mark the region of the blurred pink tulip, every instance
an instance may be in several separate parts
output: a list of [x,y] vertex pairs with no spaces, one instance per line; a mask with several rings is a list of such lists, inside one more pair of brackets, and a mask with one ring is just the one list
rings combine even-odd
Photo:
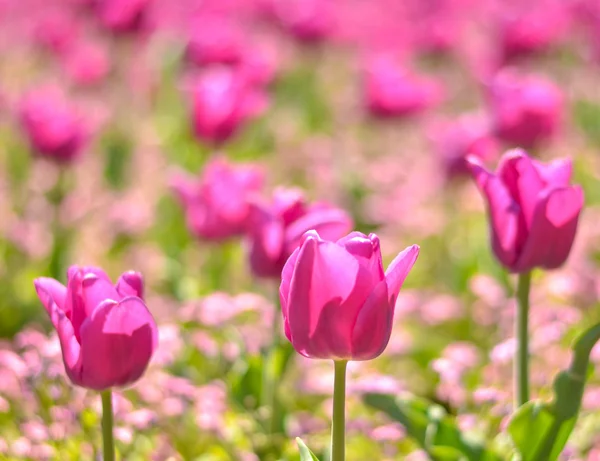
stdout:
[[270,0],[271,5],[270,9],[280,24],[299,41],[310,43],[321,41],[331,35],[334,25],[334,5],[332,1],[328,0]]
[[268,105],[268,97],[262,89],[251,84],[243,74],[233,69],[223,68],[214,68],[189,82],[189,89],[192,100],[192,122],[195,133],[199,140],[216,144],[220,144],[231,138],[248,120],[260,116],[266,109]]
[[534,75],[520,75],[512,69],[506,69],[497,74],[491,81],[489,96],[495,132],[504,141],[516,147],[532,148],[552,138],[558,131],[561,125],[563,114],[563,94],[555,84],[543,77]]
[[98,44],[93,42],[79,42],[64,55],[62,63],[66,74],[77,84],[84,86],[93,85],[101,82],[108,75],[111,66],[109,54],[105,48]]
[[512,272],[520,273],[529,271],[535,267],[553,269],[562,265],[568,256],[575,237],[579,217],[584,201],[583,191],[579,185],[570,186],[572,167],[570,159],[555,160],[547,164],[543,164],[529,157],[526,152],[517,149],[507,152],[502,158],[496,174],[492,173],[485,169],[476,157],[468,157],[468,164],[477,184],[487,203],[492,245],[493,251],[500,262]]
[[378,357],[384,350],[391,336],[396,299],[405,279],[418,257],[419,247],[414,245],[407,248],[396,257],[384,274],[379,239],[374,233],[368,236],[355,231],[335,242],[323,240],[316,231],[309,231],[304,236],[301,244],[288,259],[283,270],[280,291],[280,299],[286,335],[298,353],[306,357],[339,360],[369,360]]
[[35,154],[40,156],[47,157],[62,163],[68,163],[79,157],[88,139],[88,130],[78,112],[67,100],[64,94],[56,88],[45,87],[29,92],[20,103],[19,112],[20,124]]
[[438,123],[433,126],[429,136],[433,142],[435,150],[441,162],[446,178],[451,179],[461,176],[467,175],[469,171],[465,160],[468,155],[473,155],[483,160],[487,160],[495,156],[498,150],[498,143],[493,136],[490,120],[482,114],[465,114],[453,120],[443,123]]
[[251,165],[237,165],[229,163],[224,159],[218,158],[209,163],[205,168],[200,178],[191,178],[187,175],[182,173],[175,174],[171,181],[171,187],[177,195],[184,208],[189,228],[196,235],[204,239],[219,241],[243,234],[246,230],[250,213],[249,199],[262,188],[264,177],[263,173],[258,167]]
[[430,78],[418,76],[403,68],[390,56],[380,55],[367,61],[364,79],[364,92],[365,104],[370,113],[375,116],[385,118],[408,116],[419,113],[436,104],[442,99],[443,90],[439,84]]
[[46,49],[56,53],[62,53],[77,41],[79,33],[79,26],[77,21],[66,8],[56,8],[45,12],[39,19],[34,28],[34,40]]
[[91,0],[96,10],[99,19],[102,25],[108,29],[118,33],[135,32],[143,27],[146,14],[151,0]]
[[203,15],[194,21],[188,42],[185,51],[187,59],[193,63],[201,66],[213,64],[237,64],[241,61],[245,51],[248,38],[244,34],[240,27],[228,18],[216,16]]
[[269,205],[256,202],[252,204],[250,217],[248,234],[250,239],[250,265],[253,273],[260,277],[279,277],[286,261],[300,243],[304,233],[309,230],[316,230],[327,239],[336,240],[351,230],[353,224],[350,216],[344,211],[324,203],[307,204],[303,195],[298,189],[277,189],[274,193],[273,202]]
[[114,287],[106,274],[100,268],[71,266],[68,272],[68,282],[66,287],[54,279],[42,277],[35,280],[34,284],[39,298],[46,309],[58,334],[66,373],[73,384],[95,390],[131,385],[142,376],[157,346],[157,326],[143,299],[143,283],[141,274],[132,271],[123,273]]

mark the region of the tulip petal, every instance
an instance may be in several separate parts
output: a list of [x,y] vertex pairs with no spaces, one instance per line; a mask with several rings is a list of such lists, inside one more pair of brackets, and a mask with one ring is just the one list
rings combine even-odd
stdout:
[[121,298],[132,296],[138,297],[143,300],[144,298],[144,286],[143,277],[141,273],[133,271],[129,271],[122,274],[119,278],[116,285],[116,290]]
[[278,276],[281,269],[282,259],[284,258],[283,251],[284,230],[282,221],[272,213],[268,209],[257,204],[251,205],[250,224],[250,233],[251,239],[249,255],[250,262],[253,272],[258,275],[267,277],[274,276]]
[[482,166],[479,159],[473,156],[467,156],[467,165],[475,179],[478,187],[486,199],[490,225],[492,245],[495,254],[502,264],[509,267],[513,265],[517,257],[517,250],[518,224],[520,209],[501,180]]
[[525,229],[520,229],[520,235],[526,235],[528,228],[530,230],[534,212],[539,196],[545,185],[540,173],[534,164],[532,159],[521,149],[514,149],[503,156],[501,163],[498,169],[498,176],[510,193],[514,201],[520,205],[521,209],[521,226],[525,225]]
[[100,305],[103,301],[107,300],[119,301],[121,297],[113,285],[109,282],[90,273],[84,276],[82,280],[82,294],[83,304],[85,308],[86,317],[90,316],[96,307]]
[[533,163],[538,173],[542,178],[547,186],[558,187],[565,187],[569,186],[572,174],[572,160],[569,158],[563,158],[561,159],[556,159],[546,164],[540,162],[534,159]]
[[541,196],[535,211],[532,227],[526,243],[514,269],[515,273],[528,271],[535,267],[542,267],[548,269],[553,269],[562,265],[569,255],[575,237],[579,216],[584,203],[583,190],[578,186],[547,189]]
[[418,245],[412,245],[397,255],[387,268],[385,276],[390,305],[394,308],[395,306],[395,302],[404,281],[416,261],[419,254],[420,248]]
[[66,307],[67,288],[55,279],[45,277],[41,277],[34,280],[34,284],[37,294],[49,315],[51,315],[54,303],[62,310],[64,311]]
[[316,233],[307,234],[298,255],[291,283],[288,301],[288,320],[293,345],[298,352],[308,357],[323,358],[337,358],[342,359],[351,357],[351,332],[359,310],[373,289],[369,275],[353,256],[336,243],[321,240]]
[[341,209],[326,207],[311,207],[306,214],[295,221],[288,226],[285,232],[285,243],[286,251],[289,255],[294,249],[298,247],[303,235],[310,230],[316,230],[320,237],[325,240],[336,241],[351,230],[353,224],[351,219],[347,213]]
[[136,297],[128,297],[118,303],[111,300],[107,300],[101,303],[85,321],[81,327],[82,344],[81,345],[85,387],[98,390],[131,384],[141,377],[147,366],[157,345],[158,340],[156,323],[142,300]]
[[289,341],[292,341],[291,334],[288,322],[288,301],[291,282],[300,250],[298,247],[287,260],[282,271],[281,280],[279,291],[281,310],[284,322],[284,328],[285,334]]
[[356,257],[358,261],[372,276],[374,286],[385,278],[382,261],[379,238],[374,233],[367,236],[359,232],[352,232],[336,242],[342,246],[351,254]]
[[371,294],[367,299],[356,320],[356,323],[352,332],[352,360],[370,360],[375,358],[381,354],[385,349],[389,341],[392,329],[393,322],[395,298],[391,301],[386,280],[382,280],[377,285]]
[[185,172],[178,170],[171,175],[169,182],[169,187],[176,195],[181,204],[186,208],[195,200],[198,195],[199,187],[195,178],[192,177]]

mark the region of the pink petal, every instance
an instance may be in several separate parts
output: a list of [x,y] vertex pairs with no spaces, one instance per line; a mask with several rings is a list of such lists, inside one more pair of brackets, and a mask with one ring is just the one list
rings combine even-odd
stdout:
[[314,207],[301,217],[288,226],[285,233],[286,250],[289,254],[299,245],[303,235],[310,230],[316,230],[320,237],[325,240],[336,241],[351,230],[353,224],[351,219],[345,211],[336,208]]
[[509,267],[515,262],[517,255],[518,222],[520,210],[518,205],[511,196],[508,190],[499,178],[484,168],[477,157],[467,156],[467,164],[480,190],[486,199],[490,225],[492,245],[494,252],[502,264]]
[[284,258],[283,249],[284,230],[282,221],[268,209],[259,205],[251,205],[250,228],[249,233],[251,238],[250,249],[250,262],[252,270],[256,275],[263,276],[278,276],[281,269],[280,261]]
[[82,278],[82,297],[87,317],[91,316],[95,308],[106,300],[118,301],[121,297],[113,285],[105,280],[96,276],[96,275],[89,273]]
[[514,270],[518,272],[528,271],[537,266],[552,270],[562,265],[569,255],[575,237],[579,216],[584,202],[583,191],[579,186],[550,189],[544,192],[536,208],[532,227],[525,246],[518,260]]
[[291,283],[288,301],[288,320],[293,345],[298,352],[308,357],[325,358],[350,358],[352,353],[351,342],[352,328],[360,309],[374,287],[370,282],[370,278],[354,257],[343,248],[335,243],[321,240],[316,232],[307,234],[299,252]]
[[34,284],[37,294],[49,315],[52,313],[52,307],[54,303],[62,310],[64,311],[66,304],[67,289],[64,285],[52,278],[41,277],[34,280]]
[[568,157],[563,159],[556,159],[547,164],[544,164],[536,160],[532,160],[535,167],[547,186],[560,187],[565,187],[569,186],[572,174],[572,160]]
[[281,278],[281,282],[279,290],[281,308],[281,312],[283,316],[285,333],[288,340],[292,341],[290,329],[288,322],[288,301],[291,282],[300,250],[298,247],[287,260],[282,271]]
[[82,344],[81,345],[85,387],[98,390],[102,390],[111,387],[129,385],[139,379],[145,370],[157,346],[157,328],[154,319],[141,299],[134,297],[128,297],[118,303],[111,300],[103,301],[81,327]]
[[352,356],[353,360],[370,360],[375,358],[383,352],[389,341],[392,332],[395,299],[390,299],[387,280],[379,282],[365,303],[358,316],[352,334]]
[[387,289],[391,307],[395,307],[395,302],[404,281],[416,261],[419,254],[420,248],[418,245],[412,245],[397,255],[388,267],[385,274],[385,278],[387,285]]
[[343,246],[348,252],[356,257],[358,261],[372,276],[374,286],[385,278],[382,261],[379,238],[374,233],[367,236],[359,232],[353,232],[337,241],[338,245]]
[[174,192],[181,203],[186,207],[190,205],[195,200],[199,193],[199,187],[195,179],[188,174],[182,171],[177,171],[172,174],[169,180],[169,187]]
[[530,229],[534,211],[538,200],[538,197],[545,185],[543,180],[532,160],[523,150],[515,149],[506,153],[502,159],[498,171],[498,176],[502,181],[511,195],[514,201],[520,205],[522,216],[526,229]]
[[121,298],[133,296],[137,297],[143,300],[144,298],[144,286],[143,277],[141,273],[133,271],[128,271],[121,275],[118,280],[116,286],[116,290]]

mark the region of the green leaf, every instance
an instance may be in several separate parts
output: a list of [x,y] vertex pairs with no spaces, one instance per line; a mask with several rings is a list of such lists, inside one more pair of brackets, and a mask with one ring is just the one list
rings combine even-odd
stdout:
[[296,440],[297,443],[299,448],[301,461],[319,461],[315,454],[306,446],[306,445],[302,440],[301,438],[297,437]]
[[[364,398],[365,403],[385,413],[392,419],[401,423],[405,428],[410,436],[434,459],[448,460],[461,459],[472,461],[500,461],[501,459],[498,455],[477,441],[469,439],[459,428],[454,418],[449,415],[441,406],[432,404],[425,400],[412,397],[396,397],[380,394],[367,394]],[[457,452],[460,456],[456,457]]]

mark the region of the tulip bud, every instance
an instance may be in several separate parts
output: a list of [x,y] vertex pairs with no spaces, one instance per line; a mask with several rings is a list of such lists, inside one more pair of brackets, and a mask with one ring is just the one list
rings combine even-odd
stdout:
[[171,186],[184,208],[189,228],[196,235],[204,239],[220,241],[236,236],[242,235],[246,230],[248,223],[250,211],[249,198],[263,187],[263,174],[258,167],[250,165],[233,165],[221,158],[217,158],[209,163],[205,168],[202,175],[199,179],[189,178],[186,174],[178,173],[171,179]]
[[302,193],[295,189],[276,189],[272,204],[265,204],[256,202],[251,204],[248,233],[250,241],[250,264],[252,272],[259,277],[279,277],[286,260],[300,243],[303,234],[309,230],[316,230],[326,238],[336,240],[348,232],[352,226],[352,221],[349,215],[344,211],[323,203],[307,204]]
[[547,164],[543,164],[529,157],[523,150],[516,149],[506,153],[502,158],[497,173],[492,173],[485,169],[477,158],[470,156],[468,160],[469,167],[478,187],[486,200],[490,226],[492,248],[499,261],[511,272],[521,273],[530,271],[535,267],[553,269],[562,265],[568,256],[575,237],[579,216],[583,206],[584,199],[582,187],[570,185],[572,167],[570,159],[555,160]]
[[42,88],[28,93],[21,103],[19,109],[20,124],[28,139],[35,154],[41,156],[51,158],[57,162],[68,163],[79,157],[88,138],[87,128],[75,108],[70,105],[62,93],[57,88]]
[[368,236],[355,231],[336,242],[323,240],[316,231],[309,231],[304,236],[301,244],[288,259],[283,270],[280,288],[280,299],[286,335],[298,353],[306,357],[339,360],[370,360],[380,355],[387,346],[391,334],[396,300],[403,283],[418,256],[419,248],[416,244],[407,248],[396,257],[384,274],[379,239],[374,233]]
[[100,390],[131,385],[142,376],[157,346],[158,340],[156,323],[143,301],[143,285],[141,273],[125,272],[114,287],[106,274],[99,268],[72,266],[68,272],[68,282],[66,287],[56,280],[49,278],[37,278],[34,283],[39,298],[46,309],[58,334],[66,373],[73,384],[90,389]]

